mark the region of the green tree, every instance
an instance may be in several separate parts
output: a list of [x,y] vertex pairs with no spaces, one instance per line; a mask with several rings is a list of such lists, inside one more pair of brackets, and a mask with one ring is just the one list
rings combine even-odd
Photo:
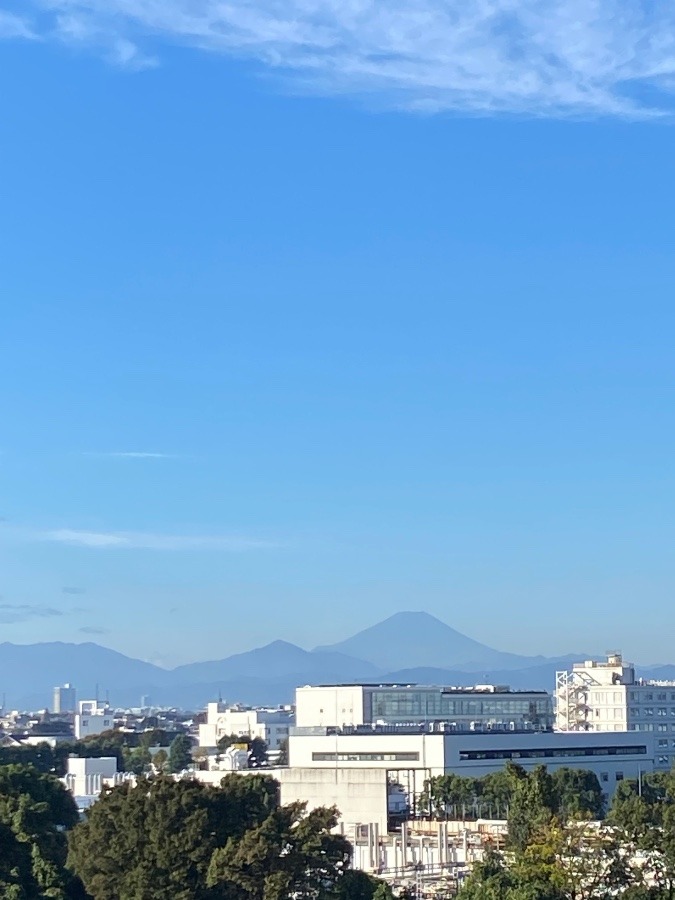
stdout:
[[249,768],[258,768],[267,765],[268,759],[268,750],[266,742],[257,736],[250,741],[249,748]]
[[175,773],[180,773],[189,767],[192,762],[192,743],[190,739],[187,735],[177,735],[171,743],[169,748],[168,767],[170,772]]
[[96,900],[216,900],[232,897],[227,886],[207,887],[206,878],[213,851],[230,841],[239,842],[247,831],[260,825],[278,805],[278,784],[271,779],[261,775],[246,777],[231,775],[223,779],[220,787],[208,786],[193,780],[175,780],[166,776],[140,780],[135,787],[127,783],[103,793],[102,798],[87,811],[85,820],[71,832],[68,865],[81,879],[90,895]]
[[508,819],[508,842],[510,847],[522,851],[530,844],[538,833],[550,825],[556,810],[556,798],[552,778],[544,766],[537,766],[524,777],[518,779],[510,804]]
[[393,894],[383,894],[381,889],[389,887],[382,882],[362,871],[350,869],[344,872],[337,883],[335,895],[335,900],[376,900],[393,900]]
[[53,776],[40,772],[32,766],[7,766],[0,768],[0,896],[14,900],[37,900],[41,898],[64,900],[81,896],[82,888],[65,867],[67,852],[67,837],[65,832],[78,822],[78,814],[74,801],[61,782]]
[[231,734],[229,735],[224,735],[218,740],[217,744],[217,748],[220,753],[224,753],[228,748],[234,744],[242,741],[242,739],[239,735]]
[[394,900],[394,895],[392,890],[390,886],[382,881],[375,890],[373,896],[373,900]]
[[15,765],[29,765],[41,772],[63,777],[66,770],[66,763],[71,747],[70,743],[63,742],[54,747],[45,742],[35,745],[24,745],[17,747],[0,747],[0,766]]
[[482,862],[477,863],[459,893],[460,900],[517,900],[516,883],[515,879],[505,864],[501,856],[494,852],[487,852]]
[[483,810],[482,814],[497,818],[505,818],[508,812],[508,808],[518,779],[508,770],[505,768],[483,777],[481,797]]
[[305,814],[305,803],[293,803],[275,810],[257,827],[248,831],[240,841],[229,840],[225,847],[214,852],[209,869],[208,882],[212,887],[230,885],[235,889],[237,898],[248,900],[287,900],[290,896],[298,900],[322,900],[336,896],[341,878],[349,863],[350,845],[344,837],[332,832],[337,823],[337,810],[320,808]]
[[589,771],[563,767],[552,773],[552,786],[555,797],[556,812],[563,821],[570,819],[601,819],[604,815],[604,799],[601,786],[596,775]]
[[607,900],[624,896],[624,891],[635,878],[628,860],[611,828],[594,828],[585,822],[575,821],[563,826],[554,819],[540,829],[529,844],[503,855],[493,852],[487,853],[482,863],[477,864],[459,895],[460,900]]
[[123,751],[123,765],[124,771],[131,772],[139,776],[148,771],[151,763],[151,756],[148,750],[142,747],[131,749],[125,747]]
[[656,773],[646,776],[639,785],[633,781],[622,782],[618,785],[607,820],[615,827],[628,854],[640,853],[646,861],[640,872],[644,889],[648,884],[657,895],[672,900],[675,896],[675,773]]
[[168,767],[168,760],[169,758],[167,752],[163,749],[159,749],[152,757],[152,763],[156,771],[161,774],[166,772]]

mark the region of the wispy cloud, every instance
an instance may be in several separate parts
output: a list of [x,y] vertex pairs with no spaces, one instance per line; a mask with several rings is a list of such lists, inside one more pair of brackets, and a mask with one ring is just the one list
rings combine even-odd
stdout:
[[89,8],[87,4],[71,4],[67,2],[53,2],[48,0],[40,4],[55,12],[49,35],[65,43],[76,46],[91,47],[97,50],[111,63],[125,69],[139,71],[154,67],[159,63],[154,56],[144,53],[137,44],[124,33],[126,29],[111,25],[107,14],[101,15],[94,4]]
[[49,12],[42,34],[97,49],[121,65],[139,69],[156,62],[143,48],[171,43],[253,59],[284,77],[291,75],[300,89],[374,97],[388,105],[420,110],[447,110],[483,114],[499,112],[552,116],[571,115],[649,115],[649,102],[637,98],[642,87],[653,97],[661,90],[661,106],[666,109],[675,87],[675,4],[650,0],[408,0],[238,0],[32,0],[36,7]]
[[218,535],[184,535],[138,532],[98,532],[68,529],[58,529],[50,531],[38,532],[30,534],[35,539],[95,549],[134,549],[164,551],[211,550],[230,552],[240,552],[257,549],[267,549],[279,546],[269,542],[240,536]]
[[0,39],[15,39],[34,40],[38,38],[29,19],[11,12],[0,10]]
[[61,589],[63,593],[69,595],[82,595],[86,593],[86,589],[80,587],[74,586],[65,586]]
[[91,635],[105,635],[110,633],[110,629],[100,627],[92,626],[84,626],[79,629],[80,633]]
[[62,612],[54,608],[36,605],[24,604],[13,604],[4,602],[0,604],[0,623],[5,624],[15,624],[35,618],[44,618],[57,617],[63,615]]

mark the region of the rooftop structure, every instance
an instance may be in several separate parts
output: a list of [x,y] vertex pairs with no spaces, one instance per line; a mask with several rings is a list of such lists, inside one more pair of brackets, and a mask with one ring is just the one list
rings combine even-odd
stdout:
[[506,685],[478,685],[471,687],[437,686],[409,684],[364,684],[307,686],[296,689],[296,723],[298,727],[327,726],[356,726],[376,724],[421,724],[435,722],[462,727],[494,725],[500,724],[515,729],[550,729],[553,724],[552,697],[545,691],[513,691]]
[[102,705],[96,700],[83,700],[78,703],[78,711],[74,718],[74,725],[75,737],[79,740],[114,728],[114,714],[107,704]]

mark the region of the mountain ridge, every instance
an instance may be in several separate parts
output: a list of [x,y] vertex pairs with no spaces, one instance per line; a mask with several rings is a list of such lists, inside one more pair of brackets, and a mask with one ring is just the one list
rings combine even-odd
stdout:
[[[5,692],[11,708],[27,709],[50,708],[52,687],[67,682],[74,684],[80,698],[93,697],[98,685],[98,696],[109,694],[113,705],[137,706],[143,694],[150,695],[153,703],[198,708],[221,695],[231,702],[267,704],[290,703],[296,686],[311,683],[365,682],[384,683],[432,683],[461,686],[482,683],[508,684],[516,689],[553,689],[556,669],[568,668],[572,661],[592,658],[595,654],[579,653],[556,657],[522,656],[495,649],[464,635],[427,613],[400,612],[341,641],[307,650],[285,640],[275,640],[263,646],[215,660],[195,662],[167,669],[126,655],[93,642],[50,642],[34,644],[0,643],[0,696]],[[675,678],[675,666],[663,665],[639,669],[642,677]],[[364,651],[364,656],[344,651],[355,648]]]

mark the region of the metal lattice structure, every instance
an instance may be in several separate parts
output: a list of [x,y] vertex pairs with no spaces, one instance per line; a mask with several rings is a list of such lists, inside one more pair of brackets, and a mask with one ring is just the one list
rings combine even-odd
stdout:
[[592,724],[589,720],[589,692],[591,687],[597,686],[598,682],[590,676],[588,672],[573,670],[572,672],[564,671],[556,672],[555,706],[556,728],[560,731],[587,731],[592,729]]

